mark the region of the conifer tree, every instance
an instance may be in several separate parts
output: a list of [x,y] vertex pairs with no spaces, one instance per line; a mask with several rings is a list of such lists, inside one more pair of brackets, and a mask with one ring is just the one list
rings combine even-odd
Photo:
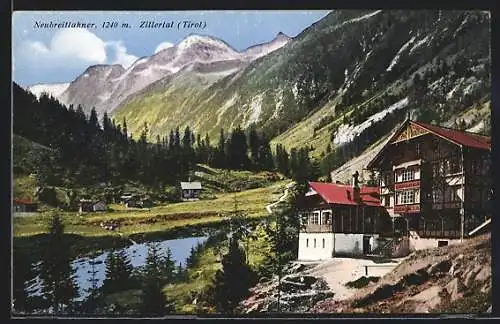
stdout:
[[258,134],[256,128],[255,124],[252,124],[248,133],[248,145],[250,152],[250,159],[252,167],[257,168],[258,168],[259,164],[259,153],[260,143]]
[[[141,315],[152,316],[161,316],[174,310],[173,304],[167,301],[166,297],[162,290],[163,286],[165,282],[164,277],[165,266],[162,262],[159,251],[158,245],[153,243],[148,246],[148,254],[144,270],[144,277],[142,287],[142,300],[140,310]],[[168,274],[171,278],[172,273]]]
[[29,287],[33,284],[36,277],[34,269],[32,269],[27,255],[22,249],[16,249],[13,253],[13,265],[12,269],[13,285],[13,310],[17,312],[30,312],[33,310],[32,299],[29,294],[33,292]]
[[103,284],[102,289],[104,293],[111,293],[126,289],[133,286],[133,280],[132,276],[133,272],[133,268],[130,260],[127,256],[123,251],[110,251],[106,259],[106,275]]
[[227,254],[223,256],[222,263],[222,269],[218,270],[208,291],[208,301],[214,305],[218,313],[227,314],[231,315],[235,313],[238,303],[249,294],[249,289],[254,282],[254,276],[246,261],[245,252],[240,247],[236,237],[232,237],[229,242],[229,250]]
[[175,262],[173,259],[172,253],[170,248],[167,248],[164,256],[160,259],[161,264],[161,268],[162,274],[166,282],[172,282],[175,276],[175,272],[176,268],[175,266]]
[[260,168],[264,170],[271,171],[274,169],[274,164],[273,157],[270,146],[269,142],[267,138],[263,138],[259,147],[258,154],[258,164]]
[[197,254],[195,247],[193,247],[195,246],[191,247],[189,255],[186,260],[186,266],[189,268],[191,268],[195,266],[197,261],[197,257],[196,252]]
[[227,160],[225,152],[226,141],[224,131],[221,127],[219,139],[215,154],[214,160],[215,164],[214,166],[221,168],[225,168],[227,166],[226,162]]
[[128,130],[125,116],[123,119],[123,125],[122,130],[123,128],[123,133],[125,140],[128,140]]
[[89,118],[89,126],[97,128],[100,128],[99,123],[96,111],[94,107],[91,110],[91,112]]
[[91,286],[87,290],[88,296],[86,302],[86,313],[95,313],[97,306],[97,302],[99,295],[98,282],[97,275],[98,271],[96,267],[97,261],[94,259],[95,255],[93,257],[89,262],[91,268],[88,272],[90,276],[88,280]]
[[78,297],[78,288],[75,282],[75,271],[72,267],[69,246],[67,243],[63,242],[64,232],[64,226],[58,214],[52,217],[49,226],[49,232],[47,242],[44,248],[44,252],[42,260],[40,275],[42,282],[42,291],[44,297],[56,313],[66,310],[71,306],[73,300]]
[[245,169],[249,166],[250,162],[248,156],[248,147],[245,134],[242,129],[238,126],[232,131],[231,136],[228,142],[228,154],[227,159],[229,168],[234,169]]

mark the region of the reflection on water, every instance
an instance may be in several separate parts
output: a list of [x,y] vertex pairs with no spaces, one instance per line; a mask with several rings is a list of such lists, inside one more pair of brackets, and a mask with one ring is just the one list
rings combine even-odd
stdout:
[[[92,274],[92,266],[91,261],[94,261],[95,278],[99,287],[102,285],[105,278],[105,272],[106,266],[105,261],[109,252],[105,252],[94,258],[78,258],[72,262],[72,266],[76,271],[76,282],[79,288],[80,297],[76,300],[82,300],[88,295],[87,291],[91,288],[92,284],[90,281]],[[191,237],[189,238],[184,238],[157,242],[160,253],[165,254],[168,247],[171,251],[173,260],[177,266],[180,262],[184,267],[187,258],[188,258],[192,247],[205,242],[207,237]],[[139,267],[145,264],[148,251],[147,243],[142,243],[132,245],[118,251],[124,251],[131,261],[132,267]],[[32,295],[41,295],[41,282],[38,277],[33,287],[37,291]]]

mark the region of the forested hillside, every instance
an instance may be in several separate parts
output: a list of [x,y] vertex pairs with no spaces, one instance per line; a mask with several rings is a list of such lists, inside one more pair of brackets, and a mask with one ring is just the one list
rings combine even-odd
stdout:
[[20,176],[29,175],[35,176],[38,186],[59,186],[68,188],[92,186],[99,184],[106,186],[121,184],[132,181],[161,192],[168,186],[178,186],[180,181],[186,181],[193,176],[197,162],[224,169],[260,171],[279,171],[286,176],[305,179],[315,172],[306,150],[293,150],[289,153],[283,149],[278,149],[278,155],[272,154],[268,139],[254,127],[245,132],[240,127],[226,133],[222,129],[218,143],[210,143],[209,137],[196,134],[187,126],[182,131],[178,127],[163,136],[157,136],[154,143],[147,142],[149,125],[144,125],[140,138],[136,140],[128,136],[126,121],[119,123],[105,115],[100,122],[94,109],[87,118],[80,105],[76,108],[64,106],[51,96],[43,95],[38,98],[14,84],[14,173]]

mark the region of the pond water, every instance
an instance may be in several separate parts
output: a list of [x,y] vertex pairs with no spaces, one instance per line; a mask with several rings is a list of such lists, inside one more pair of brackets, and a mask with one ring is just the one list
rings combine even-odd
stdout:
[[[76,300],[82,300],[88,295],[87,291],[93,285],[90,281],[92,269],[92,261],[94,261],[94,266],[95,276],[99,287],[102,285],[105,278],[105,272],[106,266],[105,261],[110,251],[107,251],[94,258],[85,257],[76,259],[72,262],[72,266],[76,271],[76,282],[79,288],[80,297]],[[191,248],[206,241],[207,237],[191,237],[178,239],[161,241],[156,242],[162,256],[169,248],[172,254],[172,258],[178,266],[180,262],[184,268],[186,261],[190,254]],[[128,247],[118,250],[124,252],[129,258],[133,267],[136,268],[144,265],[147,257],[148,249],[147,243],[136,244],[136,243]],[[32,295],[41,295],[41,282],[38,277],[32,288],[37,289]],[[32,266],[37,266],[37,263]]]

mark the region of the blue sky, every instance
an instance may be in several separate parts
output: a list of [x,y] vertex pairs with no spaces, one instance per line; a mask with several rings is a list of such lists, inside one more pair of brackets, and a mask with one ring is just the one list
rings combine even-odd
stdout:
[[[315,11],[214,11],[124,12],[15,12],[13,16],[13,35],[12,44],[13,66],[13,80],[23,86],[41,83],[71,82],[90,65],[118,63],[126,67],[139,57],[152,55],[159,46],[170,46],[177,43],[190,34],[203,34],[217,37],[225,41],[237,50],[242,50],[250,46],[272,40],[279,31],[292,37],[297,35],[312,24],[327,15],[329,11],[319,10]],[[56,28],[36,28],[35,22],[49,23],[51,21],[56,23],[67,22],[95,23],[97,27],[86,29]],[[174,28],[141,29],[138,24],[143,21],[174,22]],[[206,28],[177,28],[177,24],[183,21],[201,21],[206,24]],[[101,28],[105,21],[130,24],[131,28]]]

